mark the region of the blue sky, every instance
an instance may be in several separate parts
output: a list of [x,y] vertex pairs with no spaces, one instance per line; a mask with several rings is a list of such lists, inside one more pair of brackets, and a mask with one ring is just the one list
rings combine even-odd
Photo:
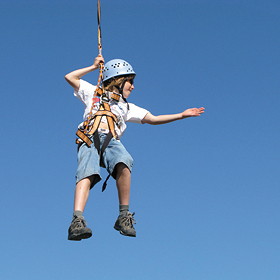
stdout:
[[[125,59],[132,64],[137,74],[134,91],[129,101],[149,110],[155,115],[180,112],[187,108],[204,106],[206,110],[202,117],[188,119],[161,126],[129,124],[122,141],[134,158],[130,210],[135,213],[137,238],[123,237],[112,228],[118,213],[118,198],[114,180],[110,178],[106,191],[101,193],[101,182],[91,191],[84,215],[93,232],[92,238],[78,242],[67,241],[67,232],[72,216],[75,183],[76,157],[75,133],[78,124],[82,121],[83,105],[73,94],[73,89],[64,81],[64,75],[73,70],[91,65],[97,53],[97,1],[27,1],[2,0],[0,4],[1,101],[0,106],[2,145],[1,153],[2,191],[0,208],[2,213],[0,270],[2,279],[16,280],[51,279],[122,279],[255,280],[280,279],[279,204],[279,107],[280,43],[279,34],[280,2],[267,0],[242,1],[178,0],[149,1],[101,0],[101,18],[103,53],[106,61],[115,58]],[[98,72],[93,72],[83,78],[93,84],[97,82]]]

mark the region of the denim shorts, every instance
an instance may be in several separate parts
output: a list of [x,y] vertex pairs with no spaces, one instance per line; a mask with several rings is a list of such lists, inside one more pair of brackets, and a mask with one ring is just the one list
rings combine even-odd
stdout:
[[[95,174],[94,179],[91,188],[97,183],[101,180],[100,169],[100,157],[93,143],[89,148],[84,142],[79,148],[78,157],[78,167],[76,173],[76,183],[83,179]],[[103,160],[101,164],[115,180],[116,179],[116,175],[114,171],[115,166],[119,163],[124,163],[131,172],[133,164],[133,159],[119,140],[112,138],[109,143],[103,154]],[[99,133],[100,143],[100,147],[101,147],[107,135],[103,133]],[[93,141],[93,137],[89,138]]]

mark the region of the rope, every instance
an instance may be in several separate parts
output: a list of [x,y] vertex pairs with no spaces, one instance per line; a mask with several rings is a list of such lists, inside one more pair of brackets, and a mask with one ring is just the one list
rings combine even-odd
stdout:
[[[85,121],[84,126],[85,128],[84,133],[87,133],[88,129],[88,126],[92,115],[92,111],[95,103],[98,90],[100,84],[101,84],[101,88],[103,93],[104,93],[103,78],[103,74],[104,64],[102,63],[100,63],[99,76],[95,92],[92,100],[92,104],[89,115],[87,119],[87,121]],[[98,45],[99,53],[101,56],[102,52],[101,35],[101,24],[100,26],[101,18],[101,13],[100,0],[98,0],[97,7],[97,11],[98,29]]]

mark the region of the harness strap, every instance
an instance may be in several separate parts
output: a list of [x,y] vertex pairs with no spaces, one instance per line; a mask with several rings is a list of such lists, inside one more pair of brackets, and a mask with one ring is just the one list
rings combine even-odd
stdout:
[[[92,143],[92,142],[87,135],[83,133],[79,128],[76,133],[76,134],[80,139],[86,143],[88,147],[90,147]],[[76,142],[77,144],[77,141]]]
[[[108,133],[102,145],[101,150],[100,147],[100,141],[98,131],[96,131],[93,135],[94,140],[94,144],[96,149],[97,150],[100,157],[100,166],[103,160],[103,154],[109,143],[113,137],[111,131]],[[102,192],[106,189],[107,183],[108,180],[111,175],[109,174],[106,179],[104,183],[103,184],[102,188]]]
[[102,115],[98,115],[94,116],[94,119],[95,117],[94,122],[88,134],[93,135],[94,133],[98,128],[100,124],[102,117]]
[[121,96],[121,94],[113,93],[112,92],[111,98],[115,100],[115,101],[119,101]]
[[117,121],[117,119],[115,115],[110,111],[105,110],[101,110],[101,111],[96,112],[93,117],[98,116],[104,116],[104,115],[108,117],[111,117],[116,123]]
[[[111,117],[107,116],[106,115],[109,127],[110,130],[114,138],[116,138],[116,134],[115,132],[113,119],[117,124],[117,119],[115,115],[112,113],[108,102],[105,102],[103,103],[105,110],[110,112],[110,116]],[[114,117],[111,116],[113,115]]]
[[86,143],[88,147],[90,147],[92,143],[92,142],[87,135],[93,135],[97,130],[100,124],[101,120],[103,116],[106,116],[110,132],[114,138],[118,138],[117,137],[114,126],[114,121],[116,124],[117,120],[117,117],[112,113],[109,105],[108,102],[103,102],[100,106],[99,110],[93,115],[92,119],[94,119],[93,125],[92,125],[87,134],[86,134],[80,129],[77,130],[76,134],[80,139]]
[[106,116],[110,132],[111,132],[114,138],[116,138],[117,137],[114,126],[114,122],[117,122],[117,117],[112,113],[109,105],[108,102],[103,102],[100,106],[99,110],[93,115],[94,121],[92,127],[89,132],[90,135],[94,134],[95,132],[98,128],[100,124],[102,116]]
[[103,184],[102,189],[102,193],[106,188],[108,179],[109,179],[111,175],[109,174]]
[[[113,92],[111,95],[110,99],[112,99],[118,102],[119,101],[121,96],[122,96],[121,94]],[[100,96],[98,97],[102,96],[103,93],[101,88],[97,88],[96,91],[97,96]]]

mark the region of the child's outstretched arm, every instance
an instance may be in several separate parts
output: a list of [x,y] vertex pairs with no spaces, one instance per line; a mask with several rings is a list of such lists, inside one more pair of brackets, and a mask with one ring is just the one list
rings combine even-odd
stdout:
[[95,59],[93,65],[80,69],[73,71],[66,75],[65,76],[66,81],[76,90],[79,90],[80,84],[80,79],[85,75],[99,68],[100,63],[104,63],[104,59],[102,55],[99,54]]
[[167,123],[182,119],[184,119],[190,117],[194,117],[199,116],[203,113],[204,113],[205,108],[203,107],[199,108],[192,108],[188,109],[181,113],[175,114],[163,115],[155,116],[150,113],[147,113],[145,117],[142,119],[142,123],[146,123],[154,125],[158,125]]

